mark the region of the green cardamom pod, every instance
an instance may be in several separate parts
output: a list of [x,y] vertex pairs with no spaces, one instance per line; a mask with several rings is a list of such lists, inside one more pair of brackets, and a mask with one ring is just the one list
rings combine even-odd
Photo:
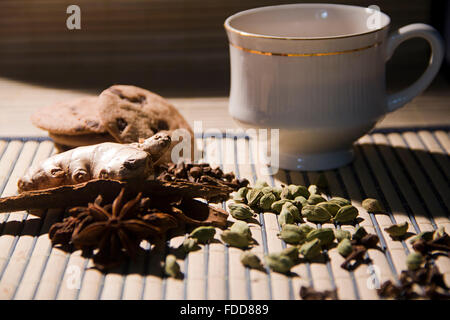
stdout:
[[164,268],[165,274],[171,277],[177,278],[176,277],[179,275],[180,271],[180,267],[176,260],[176,258],[174,255],[170,254],[166,256]]
[[292,203],[290,202],[288,202],[284,204],[280,213],[281,215],[283,212],[283,210],[287,210],[293,217],[295,221],[299,222],[302,220],[301,217],[299,209]]
[[233,200],[236,202],[245,202],[246,200],[246,195],[249,189],[246,187],[241,187],[235,192],[233,196]]
[[408,222],[404,221],[406,222],[402,223],[393,225],[383,229],[392,237],[401,237],[405,235],[409,227]]
[[311,241],[315,239],[319,239],[320,241],[320,245],[323,246],[327,246],[331,244],[334,240],[335,238],[334,234],[333,229],[329,228],[323,228],[319,229],[316,229],[311,231],[306,237],[306,241]]
[[301,231],[306,235],[313,230],[315,230],[315,228],[307,224],[300,224],[302,225],[298,226]]
[[282,255],[284,255],[290,258],[293,263],[294,261],[294,263],[298,260],[299,252],[298,248],[296,246],[292,246],[284,249],[279,253]]
[[244,220],[251,218],[253,216],[253,212],[251,208],[249,206],[242,203],[231,203],[233,204],[229,204],[228,208],[230,213],[235,219]]
[[262,210],[266,211],[271,209],[271,205],[277,200],[275,195],[272,193],[266,193],[260,198],[259,203],[259,208]]
[[251,242],[246,235],[228,230],[226,230],[221,233],[221,240],[230,246],[240,248],[248,248]]
[[368,198],[364,200],[363,199],[362,206],[366,211],[373,213],[383,213],[384,211],[379,201],[375,199],[371,198]]
[[413,243],[418,240],[422,240],[427,241],[432,240],[434,235],[435,231],[424,231],[411,238],[410,243]]
[[327,201],[328,202],[321,202],[316,205],[324,208],[334,217],[336,215],[340,208],[340,206],[335,203]]
[[341,241],[340,241],[337,247],[338,253],[345,258],[346,257],[352,253],[353,249],[350,239],[345,238]]
[[205,243],[211,240],[214,236],[216,232],[215,228],[211,226],[200,226],[195,229],[190,233],[190,237],[196,239],[200,243]]
[[293,199],[299,196],[304,196],[302,197],[308,198],[310,197],[310,193],[306,187],[301,185],[294,185],[292,184],[288,186],[288,189],[291,196],[291,199]]
[[273,191],[273,188],[269,186],[265,187],[264,186],[261,190],[264,195],[270,193],[274,192]]
[[288,273],[290,270],[294,265],[292,261],[289,257],[279,253],[274,253],[266,256],[265,259],[267,266],[272,270],[276,272],[283,273]]
[[272,193],[276,196],[277,200],[280,200],[281,198],[281,194],[283,189],[280,187],[273,187],[272,189]]
[[325,209],[318,206],[308,205],[302,208],[302,216],[306,217],[307,220],[314,223],[324,223],[329,221],[332,217],[330,213]]
[[294,199],[295,200],[290,200],[290,201],[299,211],[300,216],[301,216],[300,212],[301,212],[303,206],[301,202]]
[[407,265],[408,270],[415,270],[419,269],[422,264],[425,260],[423,256],[420,253],[416,252],[411,252],[407,257],[406,263]]
[[190,253],[188,252],[199,250],[200,248],[198,244],[198,240],[194,238],[186,238],[183,242],[181,246],[185,253]]
[[276,201],[272,203],[271,208],[272,211],[276,213],[280,213],[284,204],[288,202],[291,202],[291,200],[287,199],[283,199]]
[[260,198],[263,196],[263,191],[262,193],[261,189],[250,189],[247,193],[246,197],[248,206],[253,207],[257,206],[259,203]]
[[287,231],[299,233],[303,233],[304,235],[304,232],[300,226],[293,224],[286,224],[282,227],[282,231]]
[[329,202],[331,202],[335,203],[341,207],[343,206],[350,205],[351,205],[351,202],[348,200],[344,198],[340,197],[334,197],[330,199]]
[[359,214],[357,208],[351,205],[348,205],[341,207],[332,220],[339,223],[346,223],[354,221],[358,215]]
[[299,249],[300,254],[302,254],[304,258],[308,259],[312,259],[318,256],[321,252],[320,240],[318,239],[314,239],[314,240],[307,242],[301,246],[300,251]]
[[249,251],[245,251],[241,254],[240,259],[241,262],[244,266],[255,269],[260,269],[262,266],[261,261],[258,256],[253,253]]
[[299,226],[291,224],[284,224],[281,231],[278,235],[278,237],[287,243],[292,244],[298,244],[304,241],[305,239],[305,235],[302,231]]
[[352,239],[358,241],[362,239],[362,238],[368,234],[364,227],[360,226],[358,226],[355,231],[353,235],[352,234]]
[[308,187],[308,192],[309,190],[310,195],[316,194],[320,194],[319,187],[316,185],[313,184]]
[[293,244],[300,244],[303,240],[304,242],[305,237],[302,233],[298,233],[290,231],[281,231],[279,234],[279,238],[286,242],[286,243]]
[[292,200],[293,198],[288,188],[289,187],[284,187],[283,186],[282,191],[280,195],[280,197],[283,201],[283,199]]
[[265,181],[261,180],[257,180],[254,185],[253,188],[256,189],[261,189],[265,187],[269,187],[269,184]]
[[313,194],[308,198],[307,203],[310,205],[315,205],[322,202],[324,202],[328,201],[321,196],[317,194]]
[[298,196],[294,198],[293,202],[299,209],[300,211],[302,207],[308,205],[307,200],[305,197],[301,196]]
[[351,239],[351,233],[349,231],[341,229],[334,229],[334,231],[335,237],[338,242],[340,242],[344,239]]
[[249,239],[247,240],[252,240],[252,236],[249,225],[244,221],[237,221],[233,223],[234,224],[230,227],[230,231],[233,232],[241,234],[247,237]]
[[295,220],[294,217],[289,210],[282,210],[278,216],[278,222],[280,226],[282,226],[286,224],[294,224]]

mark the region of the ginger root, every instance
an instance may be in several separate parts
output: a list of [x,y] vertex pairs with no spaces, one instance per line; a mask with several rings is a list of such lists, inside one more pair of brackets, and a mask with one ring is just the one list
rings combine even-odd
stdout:
[[126,180],[137,178],[145,179],[153,173],[153,164],[167,151],[170,146],[171,142],[170,136],[165,133],[158,133],[141,143],[123,144],[106,142],[100,144],[80,147],[52,156],[36,166],[30,168],[27,172],[18,182],[18,188],[19,192],[45,189],[66,185],[74,185],[94,179],[103,179]]

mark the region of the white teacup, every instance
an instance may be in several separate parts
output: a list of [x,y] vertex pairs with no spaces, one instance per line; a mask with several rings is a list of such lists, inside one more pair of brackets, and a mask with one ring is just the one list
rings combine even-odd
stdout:
[[[371,130],[384,115],[399,108],[426,89],[437,73],[443,59],[443,42],[437,31],[430,26],[423,24],[412,24],[401,28],[388,36],[390,18],[385,14],[373,9],[355,6],[324,4],[293,4],[258,8],[237,13],[226,20],[225,25],[230,44],[231,80],[229,111],[232,117],[244,127],[267,128],[280,128],[280,167],[292,170],[325,170],[345,165],[353,159],[352,144],[360,137]],[[429,42],[432,52],[428,67],[421,77],[409,87],[392,95],[387,95],[385,81],[385,64],[399,44],[413,37],[421,37]]]

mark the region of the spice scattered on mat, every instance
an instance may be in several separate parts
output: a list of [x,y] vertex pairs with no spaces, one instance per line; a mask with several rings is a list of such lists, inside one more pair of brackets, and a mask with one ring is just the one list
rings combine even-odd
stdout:
[[[358,224],[361,220],[358,209],[347,199],[340,197],[327,197],[323,192],[327,184],[323,175],[318,184],[308,186],[294,185],[271,187],[264,181],[258,181],[252,186],[244,179],[237,179],[233,173],[225,173],[219,168],[213,168],[208,164],[192,164],[178,163],[158,166],[155,171],[156,180],[122,181],[99,179],[75,185],[22,193],[18,196],[0,199],[0,213],[6,210],[45,209],[51,203],[67,208],[67,216],[50,228],[49,234],[52,244],[68,250],[81,249],[86,256],[91,256],[96,267],[104,271],[117,266],[127,259],[133,259],[142,251],[141,242],[164,243],[174,230],[190,233],[179,248],[185,254],[200,249],[203,245],[221,239],[222,244],[241,249],[241,264],[258,272],[277,272],[289,276],[297,276],[291,270],[296,264],[308,262],[316,263],[329,258],[327,251],[336,250],[345,260],[340,266],[347,271],[355,270],[359,265],[369,262],[368,249],[382,250],[378,246],[379,238]],[[381,298],[404,299],[426,298],[431,299],[450,299],[449,289],[434,261],[442,256],[450,257],[450,237],[442,227],[437,230],[423,232],[410,239],[414,251],[406,259],[408,270],[402,271],[397,282],[385,281],[377,291]],[[251,228],[257,214],[271,212],[277,215],[281,229],[278,237],[290,246],[279,252],[269,252],[262,260],[250,250],[259,245],[252,237]],[[317,300],[338,299],[338,289],[318,291],[314,288],[302,286],[299,294],[302,299]],[[169,248],[169,254],[163,264],[165,275],[179,279],[180,269],[176,260],[181,258],[170,253],[174,248]],[[395,240],[406,241],[408,223],[404,222],[384,229]],[[207,203],[227,200],[233,191],[232,200],[227,204],[230,215],[237,220],[232,224],[227,223],[228,213]],[[377,199],[365,199],[362,204],[364,210],[374,213],[382,213],[383,209]],[[342,224],[355,227],[353,232],[341,229]],[[334,224],[334,228],[322,227],[323,223]],[[217,232],[217,226],[224,231]]]
[[157,179],[165,181],[173,181],[183,179],[191,182],[202,183],[213,185],[224,185],[232,188],[236,190],[249,184],[248,179],[237,179],[233,172],[225,173],[218,167],[213,169],[208,163],[194,164],[181,162],[178,164],[171,163],[167,165],[160,165],[158,169],[159,173]]
[[[141,240],[148,240],[152,242],[156,239],[164,237],[168,231],[183,224],[200,225],[205,223],[191,218],[183,212],[183,202],[177,203],[168,199],[143,197],[141,193],[130,199],[124,199],[125,189],[124,187],[112,203],[105,203],[100,195],[94,203],[89,203],[84,207],[75,207],[68,209],[69,216],[65,218],[62,222],[56,223],[50,228],[49,234],[53,245],[59,245],[81,249],[85,253],[93,254],[94,265],[101,270],[107,270],[120,264],[127,258],[135,258],[140,248]],[[202,226],[199,228],[210,228],[215,232],[214,226]],[[194,200],[198,202],[198,205],[208,207],[207,204]]]
[[300,297],[304,300],[338,300],[337,294],[336,290],[332,290],[318,291],[311,287],[308,287],[302,286],[300,290]]
[[[424,232],[418,235],[411,240],[414,251],[408,256],[406,261],[408,269],[401,272],[398,282],[394,282],[390,280],[384,282],[378,290],[379,296],[383,298],[400,299],[439,299],[450,300],[449,288],[444,280],[444,276],[435,264],[435,259],[449,258],[450,248],[450,237],[445,231],[443,227],[433,232]],[[422,292],[414,289],[418,286],[422,287]],[[448,257],[441,257],[446,255]]]

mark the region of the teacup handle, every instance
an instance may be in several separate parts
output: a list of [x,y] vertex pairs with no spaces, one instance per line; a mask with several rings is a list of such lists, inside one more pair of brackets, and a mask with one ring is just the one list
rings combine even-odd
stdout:
[[418,80],[417,80],[407,88],[399,92],[388,95],[387,105],[388,111],[391,112],[401,107],[418,95],[429,86],[439,70],[444,56],[444,47],[442,38],[434,28],[425,24],[418,23],[416,24],[411,24],[403,27],[391,34],[387,42],[387,46],[386,61],[390,59],[395,50],[402,42],[412,38],[418,37],[426,39],[431,47],[431,55],[428,67]]

